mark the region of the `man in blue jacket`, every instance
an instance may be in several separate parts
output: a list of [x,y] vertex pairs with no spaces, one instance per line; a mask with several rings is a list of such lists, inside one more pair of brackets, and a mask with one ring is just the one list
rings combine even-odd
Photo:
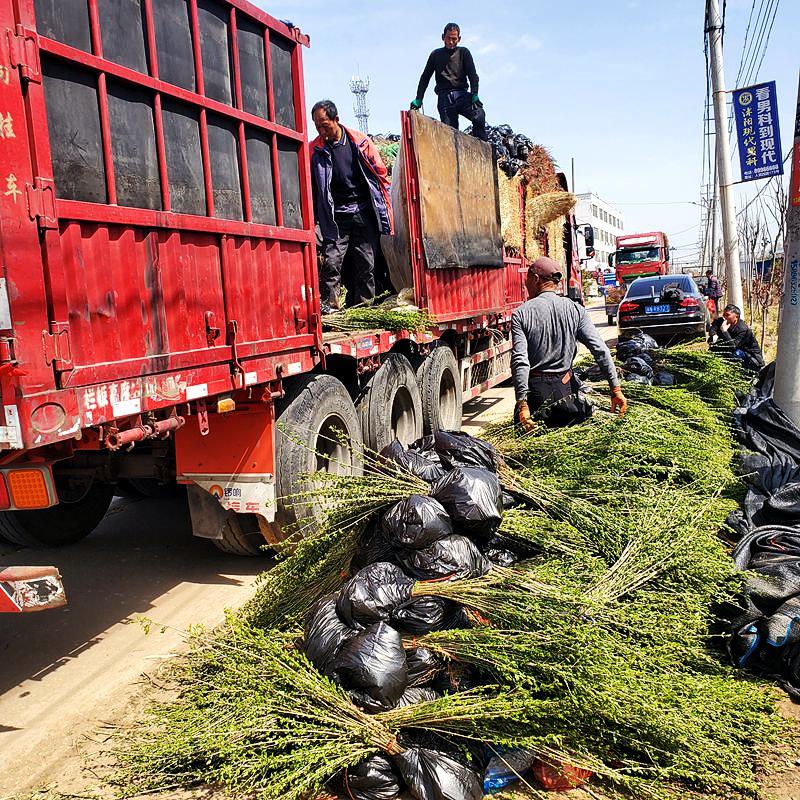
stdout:
[[375,262],[380,244],[380,235],[393,233],[393,220],[389,194],[390,184],[387,170],[373,142],[364,133],[341,126],[335,104],[329,100],[322,100],[312,107],[312,117],[319,135],[310,145],[315,216],[321,230],[324,261],[319,276],[321,310],[324,315],[338,308],[342,276],[342,265],[349,251],[353,264],[353,297],[348,297],[348,303],[352,305],[374,298],[376,293]]

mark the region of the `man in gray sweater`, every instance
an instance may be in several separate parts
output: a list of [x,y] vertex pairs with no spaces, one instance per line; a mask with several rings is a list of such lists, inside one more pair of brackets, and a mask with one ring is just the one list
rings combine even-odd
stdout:
[[591,411],[578,395],[579,382],[571,370],[579,341],[589,349],[610,385],[612,394],[612,409],[623,415],[627,409],[627,401],[620,387],[620,382],[610,351],[582,306],[556,293],[562,277],[560,264],[549,258],[543,257],[536,260],[529,269],[526,284],[530,299],[514,312],[511,323],[512,341],[512,372],[517,403],[515,417],[526,430],[534,429],[534,416],[552,426],[565,426],[579,421],[590,415]]

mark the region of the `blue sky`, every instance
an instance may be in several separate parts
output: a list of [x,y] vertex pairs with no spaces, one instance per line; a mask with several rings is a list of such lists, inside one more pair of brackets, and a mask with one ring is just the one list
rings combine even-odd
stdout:
[[[472,50],[480,78],[480,91],[489,124],[507,123],[549,148],[561,168],[569,174],[570,160],[575,158],[577,191],[593,191],[621,208],[629,231],[666,229],[680,255],[689,256],[697,240],[700,209],[690,204],[644,205],[656,202],[699,201],[703,150],[702,121],[705,84],[703,45],[704,0],[575,0],[558,3],[531,0],[437,3],[412,0],[396,3],[307,0],[256,2],[275,17],[289,19],[311,36],[311,48],[304,53],[308,105],[325,96],[336,101],[344,122],[354,124],[348,81],[357,71],[370,78],[370,132],[399,131],[399,111],[409,105],[429,51],[440,45],[442,25],[451,19],[461,24],[463,44]],[[781,0],[758,80],[777,80],[784,154],[792,144],[799,63],[796,36],[800,28],[800,2]],[[732,87],[739,62],[752,0],[728,0],[725,39],[726,81]],[[737,191],[737,208],[762,185],[761,180]],[[435,96],[431,85],[426,96],[425,111],[435,116]],[[738,179],[738,160],[734,150],[734,173]]]

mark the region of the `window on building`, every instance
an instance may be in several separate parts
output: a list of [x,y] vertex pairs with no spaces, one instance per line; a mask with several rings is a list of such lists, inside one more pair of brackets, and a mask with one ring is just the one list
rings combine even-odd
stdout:
[[592,217],[597,219],[598,215],[598,207],[594,204],[593,203],[591,207],[592,211]]

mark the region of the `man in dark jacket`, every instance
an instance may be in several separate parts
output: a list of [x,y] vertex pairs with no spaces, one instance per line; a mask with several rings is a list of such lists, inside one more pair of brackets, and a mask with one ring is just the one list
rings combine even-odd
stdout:
[[312,117],[319,136],[310,144],[312,181],[315,216],[320,228],[324,261],[319,275],[321,311],[326,314],[339,307],[343,262],[349,250],[353,264],[353,295],[347,302],[352,305],[374,298],[376,293],[375,262],[382,234],[392,234],[393,220],[389,194],[390,184],[387,170],[373,142],[364,133],[341,126],[335,104],[329,100],[322,100],[312,107]]
[[445,46],[431,52],[419,82],[416,96],[410,107],[415,110],[420,108],[431,77],[435,74],[435,91],[438,97],[438,109],[441,121],[455,128],[459,127],[458,118],[460,114],[472,122],[472,135],[486,142],[485,115],[478,93],[478,77],[471,52],[466,48],[458,45],[461,39],[459,26],[452,22],[446,25],[442,37]]
[[712,351],[716,352],[723,356],[736,359],[742,362],[745,369],[752,371],[759,371],[765,364],[761,348],[752,331],[741,318],[741,311],[736,305],[727,305],[724,309],[721,317],[712,322],[709,337],[709,342]]
[[525,281],[530,299],[514,311],[511,322],[512,345],[511,366],[516,398],[515,419],[524,430],[535,430],[535,420],[541,420],[551,427],[561,427],[579,422],[592,414],[591,404],[579,393],[580,384],[571,369],[580,342],[587,346],[609,383],[611,390],[611,408],[623,415],[627,409],[627,401],[620,387],[620,381],[610,351],[582,306],[557,293],[562,277],[560,264],[549,258],[541,256],[530,267]]
[[706,271],[707,282],[706,286],[702,288],[702,293],[711,300],[713,301],[715,309],[715,317],[719,317],[719,302],[723,295],[722,288],[718,279],[716,278],[711,270]]

